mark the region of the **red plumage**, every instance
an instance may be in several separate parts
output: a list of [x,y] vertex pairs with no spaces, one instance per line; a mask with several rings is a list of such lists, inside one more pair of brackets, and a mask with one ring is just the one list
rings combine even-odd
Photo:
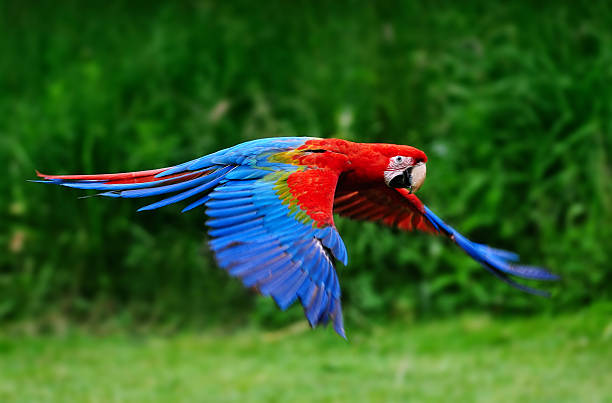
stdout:
[[[413,194],[390,188],[381,181],[384,172],[388,167],[390,157],[399,156],[413,158],[415,164],[427,162],[427,155],[422,151],[410,146],[375,143],[370,144],[349,142],[341,139],[317,139],[306,141],[291,158],[299,165],[319,169],[293,173],[288,180],[289,187],[303,209],[307,211],[312,218],[328,224],[333,223],[332,211],[322,212],[320,207],[329,205],[331,196],[333,199],[333,212],[353,219],[377,221],[389,226],[395,226],[404,230],[416,229],[429,232],[438,232],[436,228],[423,217],[424,212],[422,202]],[[329,180],[335,176],[339,177],[335,194],[307,191],[323,180]]]

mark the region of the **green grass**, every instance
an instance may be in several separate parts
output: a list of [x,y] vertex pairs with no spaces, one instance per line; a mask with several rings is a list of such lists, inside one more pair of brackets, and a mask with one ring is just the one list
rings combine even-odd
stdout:
[[401,324],[364,330],[349,329],[349,343],[336,336],[330,329],[308,330],[299,324],[273,333],[245,330],[230,335],[219,332],[199,334],[185,333],[169,336],[117,334],[103,337],[74,331],[62,336],[0,336],[0,401],[122,401],[137,402],[160,401],[377,401],[588,402],[612,401],[612,318],[610,306],[601,306],[558,317],[541,316],[528,319],[494,319],[488,316],[469,315],[417,325]]

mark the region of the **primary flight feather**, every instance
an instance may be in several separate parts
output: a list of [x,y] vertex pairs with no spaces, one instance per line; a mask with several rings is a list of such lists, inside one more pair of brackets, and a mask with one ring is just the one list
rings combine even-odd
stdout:
[[419,230],[449,237],[470,256],[503,281],[526,292],[542,295],[547,293],[515,282],[510,276],[541,280],[556,280],[556,276],[541,268],[516,264],[517,254],[470,241],[440,219],[413,194],[425,181],[427,156],[414,147],[400,145],[355,143],[343,140],[296,137],[283,137],[250,141],[171,167],[145,171],[94,175],[38,175],[43,178],[41,182],[76,188],[102,191],[101,196],[131,198],[162,196],[160,200],[139,209],[151,210],[187,199],[191,201],[182,211],[186,211],[202,205],[206,207],[211,248],[219,265],[244,284],[272,297],[281,309],[285,309],[299,298],[311,327],[332,322],[336,332],[345,338],[341,304],[341,292],[335,269],[335,260],[347,265],[347,250],[334,224],[333,213],[355,219],[375,221],[404,230]]

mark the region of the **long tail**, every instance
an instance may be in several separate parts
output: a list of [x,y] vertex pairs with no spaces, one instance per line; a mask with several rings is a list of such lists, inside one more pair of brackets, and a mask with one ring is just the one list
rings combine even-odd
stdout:
[[235,167],[215,165],[192,170],[181,169],[178,173],[176,167],[161,168],[153,170],[108,174],[80,175],[46,175],[37,171],[37,175],[44,179],[35,181],[80,189],[86,189],[102,191],[99,196],[127,198],[137,198],[163,195],[174,193],[173,195],[140,208],[139,211],[156,209],[197,195],[204,196],[182,209],[186,211],[206,203],[208,199],[207,194],[218,184],[224,180],[225,175]]

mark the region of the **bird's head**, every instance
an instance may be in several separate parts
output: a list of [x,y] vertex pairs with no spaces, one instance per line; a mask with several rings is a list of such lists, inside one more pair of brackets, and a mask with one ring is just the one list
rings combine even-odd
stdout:
[[[416,192],[422,185],[425,179],[427,156],[423,151],[411,146],[377,143],[355,143],[340,139],[316,139],[306,143],[305,154],[299,154],[300,162],[305,165],[326,166],[338,165],[339,160],[345,171],[344,181],[355,186],[374,185],[381,184],[382,180],[390,188],[404,188],[411,192]],[[337,157],[342,154],[345,159]]]
[[406,188],[411,192],[415,192],[423,185],[426,175],[426,166],[427,156],[421,150],[408,146],[389,146],[382,149],[383,158],[386,158],[386,165],[383,172],[384,180],[387,186],[394,188]]

